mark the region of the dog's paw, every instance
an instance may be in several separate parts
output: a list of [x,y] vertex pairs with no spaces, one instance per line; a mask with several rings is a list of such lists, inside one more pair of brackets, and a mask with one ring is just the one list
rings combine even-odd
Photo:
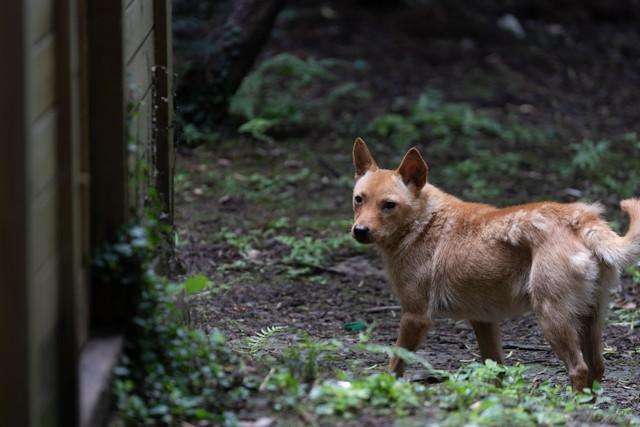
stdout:
[[401,378],[404,374],[404,361],[400,358],[396,356],[393,356],[390,362],[389,367],[389,372],[395,375],[396,377]]

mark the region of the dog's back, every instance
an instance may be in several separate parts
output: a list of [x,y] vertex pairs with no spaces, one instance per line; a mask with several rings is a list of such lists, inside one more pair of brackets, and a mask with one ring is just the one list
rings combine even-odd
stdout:
[[[414,241],[411,250],[415,258],[422,258],[421,263],[430,263],[438,268],[422,268],[428,274],[423,281],[428,288],[433,312],[455,317],[489,321],[500,320],[528,310],[536,293],[555,294],[560,298],[572,295],[566,302],[566,309],[576,314],[586,313],[600,292],[599,288],[608,288],[613,284],[611,280],[599,280],[612,276],[609,270],[614,272],[636,258],[640,246],[637,242],[640,213],[640,202],[636,200],[625,202],[625,208],[632,218],[629,233],[622,238],[613,232],[602,218],[600,206],[581,203],[562,204],[549,202],[535,203],[504,208],[495,208],[489,205],[463,202],[451,197],[436,195],[439,190],[427,184],[424,189],[427,199],[443,200],[442,206],[430,206],[443,219],[434,221],[434,228],[419,241]],[[395,262],[407,262],[396,258]]]

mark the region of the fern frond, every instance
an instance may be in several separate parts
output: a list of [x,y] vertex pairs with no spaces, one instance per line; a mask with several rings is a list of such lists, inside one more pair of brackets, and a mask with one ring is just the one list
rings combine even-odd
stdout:
[[287,328],[283,326],[270,326],[262,329],[254,335],[247,338],[246,341],[247,353],[254,354],[263,349],[269,340],[275,335],[284,331]]

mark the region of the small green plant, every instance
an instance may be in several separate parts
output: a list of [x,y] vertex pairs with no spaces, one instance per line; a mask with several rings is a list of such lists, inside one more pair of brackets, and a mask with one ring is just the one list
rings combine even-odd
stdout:
[[205,276],[201,274],[188,278],[183,284],[183,287],[185,295],[189,296],[197,294],[201,292],[212,285],[211,281]]
[[494,139],[499,139],[510,145],[522,142],[530,143],[544,139],[541,132],[515,125],[504,126],[484,114],[477,112],[466,104],[450,103],[444,102],[441,95],[434,91],[427,91],[421,94],[412,104],[407,98],[401,97],[396,99],[393,108],[395,112],[380,116],[374,120],[368,129],[369,133],[378,138],[387,138],[397,146],[404,149],[408,145],[414,144],[420,141],[425,141],[431,144],[435,144],[434,149],[439,150],[451,149],[453,144],[473,153],[478,148],[491,148],[483,141]]
[[296,186],[311,178],[313,174],[309,168],[301,168],[298,172],[290,174],[278,174],[270,176],[256,173],[246,175],[238,173],[230,174],[224,177],[220,184],[221,190],[226,194],[238,194],[251,199],[263,199],[268,198],[269,200],[286,198],[291,196],[291,193]]
[[254,138],[261,141],[265,142],[270,143],[274,142],[273,138],[269,135],[268,136],[268,131],[274,127],[277,123],[277,120],[273,119],[269,119],[258,117],[249,120],[240,126],[237,130],[241,133],[246,133],[250,135]]
[[279,359],[280,363],[288,369],[302,381],[310,384],[314,382],[318,377],[322,368],[328,368],[330,362],[334,360],[339,351],[343,350],[343,344],[337,340],[318,340],[314,339],[307,334],[303,334],[302,339],[298,342],[291,346],[283,353]]
[[370,92],[361,88],[359,84],[354,82],[346,82],[332,89],[327,96],[327,103],[331,106],[335,106],[340,102],[347,101],[364,102],[369,101],[372,97]]
[[307,385],[301,381],[291,370],[281,366],[274,366],[269,372],[260,386],[260,390],[269,394],[272,401],[272,406],[276,411],[280,411],[288,409],[300,409],[307,394]]
[[286,330],[286,328],[282,326],[271,326],[262,329],[254,335],[246,339],[246,346],[248,353],[253,355],[262,350],[271,338],[280,333]]
[[223,227],[221,231],[216,234],[215,239],[224,241],[228,244],[236,249],[242,254],[247,254],[252,249],[256,248],[259,244],[262,234],[261,230],[253,230],[247,233],[238,233]]
[[579,144],[572,144],[571,148],[574,154],[571,161],[572,169],[577,171],[596,172],[601,165],[604,157],[610,145],[609,141],[604,141],[594,142],[590,140],[586,140]]
[[359,247],[347,232],[343,234],[322,238],[307,236],[303,237],[283,235],[274,237],[276,241],[288,247],[289,253],[281,260],[291,266],[288,270],[290,275],[296,276],[306,274],[315,269],[326,267],[326,263],[329,256],[339,249],[348,248],[356,251]]
[[326,69],[333,61],[318,61],[310,58],[305,60],[284,52],[264,61],[248,76],[244,80],[235,95],[230,99],[229,112],[234,115],[242,118],[246,121],[240,126],[239,130],[265,142],[272,142],[273,138],[268,133],[276,128],[302,126],[308,106],[300,97],[301,92],[316,80],[333,80],[334,76]]
[[192,123],[183,123],[179,121],[178,123],[179,137],[178,141],[187,146],[195,146],[204,142],[212,142],[217,138],[217,134],[211,130],[205,125],[201,125],[199,126]]
[[419,407],[425,396],[425,387],[419,384],[413,384],[400,380],[389,374],[383,373],[375,373],[360,379],[348,380],[327,380],[312,389],[309,396],[315,407],[316,415],[339,415],[351,417],[360,410],[367,407],[372,408],[376,413],[383,414],[393,413],[400,416],[407,414],[409,409]]
[[381,139],[388,139],[394,145],[399,148],[404,149],[418,142],[420,137],[420,133],[417,127],[410,120],[399,114],[385,114],[375,119],[368,128],[368,132]]
[[448,411],[447,417],[443,420],[445,425],[565,425],[575,418],[596,420],[608,417],[625,419],[624,413],[608,414],[604,411],[594,410],[594,401],[607,401],[601,397],[602,389],[597,386],[593,391],[587,390],[583,393],[574,394],[568,387],[546,383],[530,383],[525,377],[526,368],[522,365],[506,366],[488,360],[483,364],[474,363],[465,366],[455,374],[449,376],[446,381],[428,390],[430,397],[442,408]]
[[99,247],[92,258],[92,279],[97,286],[112,286],[116,285],[133,286],[139,283],[141,279],[145,274],[144,265],[149,260],[150,254],[154,249],[153,244],[145,227],[138,225],[130,224],[123,227],[118,234],[117,242],[113,244],[104,244]]
[[145,279],[138,316],[134,320],[137,340],[129,342],[126,356],[115,370],[114,392],[119,415],[127,425],[173,425],[186,420],[194,421],[205,420],[220,422],[224,420],[223,411],[240,406],[249,393],[249,386],[244,383],[243,362],[227,345],[222,334],[216,331],[208,335],[182,324],[180,311],[175,306],[174,296],[184,285],[173,285],[149,273]]

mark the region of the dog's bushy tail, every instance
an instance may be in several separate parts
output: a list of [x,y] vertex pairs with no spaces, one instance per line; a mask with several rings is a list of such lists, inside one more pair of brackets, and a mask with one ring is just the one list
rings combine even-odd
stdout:
[[585,227],[582,234],[584,241],[597,257],[607,264],[622,269],[636,262],[640,259],[640,199],[635,198],[625,200],[620,203],[621,209],[628,214],[630,221],[628,231],[624,236],[620,236],[610,229],[604,221],[595,223]]

